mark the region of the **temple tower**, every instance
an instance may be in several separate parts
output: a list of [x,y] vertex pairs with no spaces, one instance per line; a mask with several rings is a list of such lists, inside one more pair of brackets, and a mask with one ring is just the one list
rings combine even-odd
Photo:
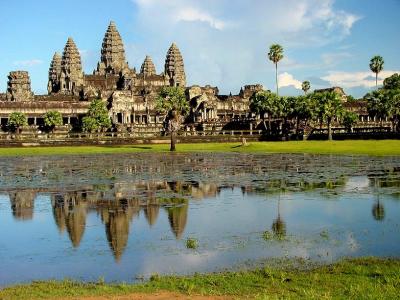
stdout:
[[8,80],[6,98],[9,101],[21,102],[26,101],[30,101],[34,99],[34,95],[31,89],[31,83],[28,71],[11,71],[8,76]]
[[60,91],[60,83],[62,68],[62,57],[57,51],[54,55],[50,65],[49,71],[48,92],[49,94],[54,93],[56,93]]
[[71,94],[78,95],[83,85],[83,76],[81,60],[80,54],[76,45],[71,37],[70,37],[66,43],[62,57],[61,65],[61,69],[60,86],[62,92],[66,94]]
[[114,22],[112,20],[108,27],[103,40],[101,54],[101,59],[97,67],[97,71],[94,73],[100,75],[110,74],[114,74],[118,75],[128,69],[128,65],[125,59],[125,54],[123,42]]
[[186,78],[184,68],[184,64],[182,56],[176,44],[174,42],[168,50],[165,62],[165,76],[169,82],[170,86],[177,86],[186,87]]
[[146,56],[144,61],[141,67],[141,69],[140,73],[147,77],[152,75],[156,75],[156,71],[155,66],[150,56]]

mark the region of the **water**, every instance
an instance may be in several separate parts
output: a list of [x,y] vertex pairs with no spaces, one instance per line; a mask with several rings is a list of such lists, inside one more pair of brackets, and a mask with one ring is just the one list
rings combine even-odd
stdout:
[[[0,286],[35,280],[72,278],[89,281],[104,277],[106,281],[134,281],[154,274],[186,274],[221,270],[227,268],[240,268],[270,259],[283,258],[295,259],[299,258],[322,263],[335,261],[343,257],[369,256],[400,257],[400,157],[387,158],[302,155],[198,154],[167,154],[143,154],[1,158],[0,163]],[[199,248],[194,250],[185,248],[188,236],[199,240]],[[262,238],[267,230],[268,239]]]

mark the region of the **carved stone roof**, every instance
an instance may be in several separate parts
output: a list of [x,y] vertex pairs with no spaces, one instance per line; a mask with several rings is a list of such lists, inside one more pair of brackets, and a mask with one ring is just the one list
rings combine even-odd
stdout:
[[33,94],[31,90],[31,83],[28,71],[13,71],[8,74],[7,95],[7,101],[14,101],[18,102],[25,101],[29,101],[33,100]]
[[128,66],[125,59],[125,54],[123,42],[114,22],[112,20],[108,27],[103,40],[101,54],[101,59],[98,65],[97,72],[102,75],[107,74],[117,74],[127,68]]
[[59,79],[61,74],[62,64],[62,56],[57,52],[56,51],[51,62],[49,70],[49,80],[52,80]]
[[64,51],[62,57],[62,72],[66,73],[70,78],[78,77],[82,72],[81,56],[75,43],[71,37],[69,37],[66,44],[64,48]]
[[170,85],[176,86],[180,86],[185,87],[186,85],[186,77],[184,69],[184,64],[182,56],[179,49],[175,43],[172,43],[167,53],[165,64],[165,75],[170,79]]
[[140,73],[145,75],[146,77],[148,76],[155,75],[156,73],[155,65],[154,64],[150,56],[147,55],[141,67],[141,69]]

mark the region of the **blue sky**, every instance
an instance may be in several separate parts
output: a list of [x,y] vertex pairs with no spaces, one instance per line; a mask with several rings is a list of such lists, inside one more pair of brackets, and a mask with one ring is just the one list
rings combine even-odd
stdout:
[[384,56],[385,64],[381,79],[400,71],[399,51],[400,47],[400,0],[240,0],[79,0],[43,0],[39,1],[16,0],[12,1],[1,1],[0,35],[2,39],[0,46],[0,92],[5,92],[8,72],[12,70],[26,70],[30,72],[33,90],[37,93],[46,93],[48,67],[55,51],[61,52],[68,37],[72,36],[81,52],[85,73],[91,73],[99,60],[102,40],[110,19],[115,21],[123,39],[128,61],[131,67],[139,68],[146,54],[151,55],[159,73],[163,72],[163,62],[168,48],[173,41],[177,43],[184,57],[188,84],[194,84],[218,86],[222,93],[237,93],[244,84],[260,83],[269,89],[274,89],[274,67],[267,59],[268,46],[278,42],[285,48],[285,57],[279,66],[281,93],[289,95],[300,93],[299,84],[304,80],[311,80],[312,89],[338,85],[344,87],[347,92],[358,97],[374,87],[374,79],[368,65],[371,57],[378,54]]

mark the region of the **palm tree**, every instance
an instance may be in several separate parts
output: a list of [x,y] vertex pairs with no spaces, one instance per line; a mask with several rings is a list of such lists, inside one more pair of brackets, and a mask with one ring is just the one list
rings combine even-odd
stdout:
[[302,85],[302,89],[306,95],[307,93],[310,89],[311,85],[310,87],[310,82],[308,81],[303,81]]
[[273,93],[269,91],[259,91],[251,96],[250,101],[250,110],[255,113],[259,114],[262,119],[264,126],[265,130],[267,127],[265,121],[265,114],[268,114],[268,130],[271,135],[272,130],[271,125],[271,119],[275,112],[275,108],[274,110],[275,105],[274,104],[280,102],[276,100],[279,98]]
[[317,106],[318,117],[320,118],[321,123],[324,119],[327,123],[328,131],[328,139],[332,141],[332,122],[335,117],[340,117],[343,112],[343,108],[340,95],[333,91],[328,91],[326,92],[322,92],[314,93],[313,97],[315,102]]
[[277,44],[274,44],[270,46],[270,50],[268,54],[268,57],[270,61],[271,61],[275,64],[276,74],[276,94],[279,95],[278,84],[278,62],[284,57],[283,54],[283,48],[281,45]]
[[375,56],[370,60],[370,64],[369,64],[371,71],[375,73],[376,77],[376,86],[377,88],[378,74],[383,70],[384,62],[384,61],[382,57],[380,56]]
[[176,136],[182,122],[184,116],[186,116],[189,110],[189,106],[188,102],[186,98],[184,89],[180,87],[165,87],[160,91],[156,100],[156,110],[160,112],[165,114],[168,120],[168,130],[171,136],[171,142],[170,151],[176,151]]

